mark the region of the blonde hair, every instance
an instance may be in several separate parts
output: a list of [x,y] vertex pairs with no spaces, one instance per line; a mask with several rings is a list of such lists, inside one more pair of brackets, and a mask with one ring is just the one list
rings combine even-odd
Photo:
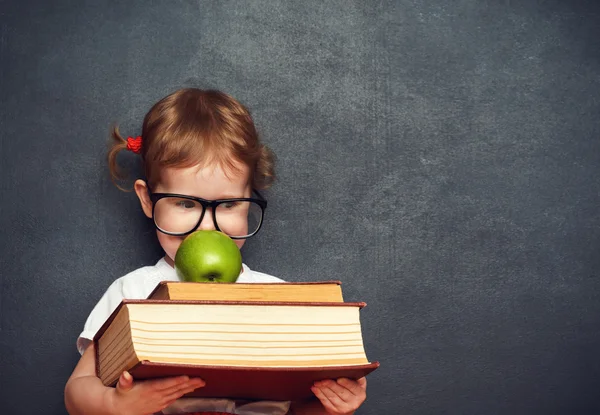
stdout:
[[[270,149],[261,143],[248,109],[232,97],[220,91],[189,88],[179,90],[165,97],[155,104],[145,116],[142,129],[142,145],[140,153],[146,178],[150,186],[154,186],[159,181],[160,169],[167,167],[189,167],[202,163],[208,165],[215,164],[227,171],[237,171],[236,162],[242,162],[250,169],[250,183],[254,189],[261,190],[269,188],[275,179],[274,166],[274,155]],[[120,151],[127,149],[127,141],[121,136],[117,125],[112,130],[112,142],[108,154],[108,162],[112,179],[116,186],[125,191],[117,182],[125,178],[117,163],[117,156]]]

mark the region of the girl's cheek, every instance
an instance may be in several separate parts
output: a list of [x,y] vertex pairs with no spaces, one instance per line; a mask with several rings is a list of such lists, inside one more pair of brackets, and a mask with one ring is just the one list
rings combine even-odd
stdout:
[[167,235],[161,232],[157,231],[158,240],[163,250],[167,256],[173,260],[175,259],[175,255],[179,246],[184,238]]

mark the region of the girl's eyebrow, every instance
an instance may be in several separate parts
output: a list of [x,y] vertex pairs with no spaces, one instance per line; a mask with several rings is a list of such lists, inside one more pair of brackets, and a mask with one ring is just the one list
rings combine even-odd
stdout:
[[211,199],[207,199],[203,197],[196,194],[183,193],[179,192],[163,192],[166,193],[179,194],[181,195],[199,198],[205,200],[217,200],[228,199],[232,199],[247,198],[243,195],[237,195],[228,193],[221,195],[218,197]]
[[226,194],[222,196],[218,198],[217,197],[217,201],[219,199],[230,199],[245,198],[245,196],[241,195],[242,196],[236,195],[238,196],[234,195]]

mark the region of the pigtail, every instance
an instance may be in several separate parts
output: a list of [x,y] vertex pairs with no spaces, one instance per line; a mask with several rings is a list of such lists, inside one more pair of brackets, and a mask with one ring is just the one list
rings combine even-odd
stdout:
[[133,189],[127,189],[121,186],[118,182],[125,179],[126,175],[119,166],[117,160],[118,153],[128,148],[128,143],[120,134],[118,126],[116,125],[112,127],[108,155],[108,163],[112,182],[121,190],[128,192]]
[[256,166],[253,179],[253,187],[258,190],[263,190],[268,189],[272,185],[276,178],[275,171],[275,161],[276,163],[275,155],[271,149],[265,145],[261,145],[259,156],[256,162]]

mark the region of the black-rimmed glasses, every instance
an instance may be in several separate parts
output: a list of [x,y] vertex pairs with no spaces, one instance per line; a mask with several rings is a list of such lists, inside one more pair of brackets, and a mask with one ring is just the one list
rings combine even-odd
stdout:
[[255,235],[261,227],[267,202],[255,189],[254,192],[259,198],[236,198],[212,200],[207,200],[200,198],[186,195],[167,193],[150,193],[150,199],[153,203],[153,209],[152,214],[155,226],[159,231],[169,235],[178,236],[185,236],[195,231],[201,223],[206,213],[207,208],[211,208],[212,219],[215,229],[224,233],[233,239],[244,239]]

